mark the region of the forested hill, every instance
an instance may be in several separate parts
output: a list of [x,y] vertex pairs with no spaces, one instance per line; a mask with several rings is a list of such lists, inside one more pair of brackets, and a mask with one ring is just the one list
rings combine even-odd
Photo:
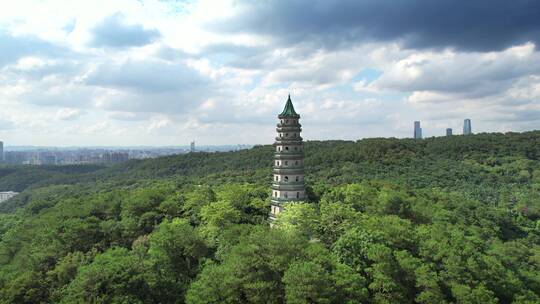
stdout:
[[[436,137],[423,140],[386,138],[367,139],[356,141],[310,141],[305,143],[307,182],[312,187],[357,182],[364,180],[386,180],[416,188],[427,187],[437,187],[468,192],[479,198],[496,195],[514,184],[527,184],[533,178],[536,161],[540,160],[540,131],[520,133],[494,133],[469,136]],[[22,166],[0,167],[0,191],[20,191],[54,185],[108,183],[119,185],[127,185],[155,179],[177,179],[193,183],[199,178],[205,183],[243,182],[263,184],[270,184],[273,155],[273,147],[269,145],[235,152],[193,153],[143,160],[136,160],[110,167],[90,166],[60,166],[26,167]],[[9,211],[29,200],[24,194],[17,200],[0,206],[0,211]]]
[[33,185],[48,184],[53,183],[52,179],[59,179],[63,177],[67,180],[71,179],[74,176],[97,171],[104,168],[104,166],[96,165],[77,165],[55,166],[26,166],[4,165],[0,165],[0,191],[12,191],[19,192],[24,190]]
[[[405,162],[417,160],[439,160],[462,161],[468,159],[481,162],[490,159],[508,157],[513,157],[534,160],[540,160],[540,131],[533,132],[501,134],[497,133],[468,136],[436,137],[419,141],[411,139],[379,138],[360,140],[356,142],[350,141],[309,141],[305,143],[306,157],[306,168],[311,174],[351,162],[360,163],[364,162],[371,166],[376,162],[382,165],[397,164],[401,165]],[[257,146],[252,149],[235,152],[217,153],[194,153],[140,161],[132,161],[107,170],[110,177],[124,174],[145,178],[169,177],[173,175],[203,176],[226,171],[249,171],[261,169],[265,169],[269,172],[272,166],[273,146]]]
[[129,162],[109,167],[0,167],[0,190],[20,190],[22,194],[1,205],[0,222],[0,303],[540,303],[540,130],[535,132],[443,137],[422,140],[402,139],[366,139],[358,141],[309,141],[305,146],[309,202],[289,205],[271,230],[267,222],[273,153],[273,146],[258,146],[248,150],[224,153],[196,153]]

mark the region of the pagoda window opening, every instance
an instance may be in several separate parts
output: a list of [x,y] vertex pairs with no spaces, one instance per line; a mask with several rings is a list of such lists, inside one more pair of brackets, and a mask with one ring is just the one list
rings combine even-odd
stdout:
[[285,137],[288,137],[290,135],[287,133],[286,132]]
[[296,198],[299,198],[299,192],[296,193]]
[[299,177],[297,175],[295,180],[297,181],[295,182],[299,182]]
[[274,192],[274,197],[277,197],[278,196],[277,192]]
[[284,197],[287,198],[288,198],[288,194],[289,193],[285,192]]
[[288,166],[288,161],[285,161],[285,165]]
[[287,150],[288,152],[289,148],[288,145],[287,147],[286,145],[285,150]]
[[288,176],[285,176],[284,179],[287,183],[289,179]]
[[277,176],[275,176],[275,181],[279,181],[279,177]]

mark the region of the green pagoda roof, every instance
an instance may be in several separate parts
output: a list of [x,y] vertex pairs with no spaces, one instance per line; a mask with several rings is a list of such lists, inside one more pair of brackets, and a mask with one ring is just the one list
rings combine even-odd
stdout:
[[296,113],[289,94],[288,99],[285,106],[283,111],[282,112],[279,116],[280,117],[298,117],[300,116]]

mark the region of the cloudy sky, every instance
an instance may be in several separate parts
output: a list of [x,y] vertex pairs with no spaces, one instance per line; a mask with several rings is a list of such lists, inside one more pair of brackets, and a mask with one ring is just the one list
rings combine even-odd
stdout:
[[301,114],[305,139],[354,139],[383,136],[411,137],[414,120],[421,120],[424,136],[440,136],[448,126],[460,134],[464,118],[472,118],[473,132],[540,130],[540,1],[512,0],[434,0],[398,1],[392,0],[190,1],[120,0],[66,1],[62,0],[14,1],[1,0],[0,21],[0,139],[8,145],[186,145],[194,138],[198,144],[257,144],[273,142],[276,118],[290,92],[297,111]]

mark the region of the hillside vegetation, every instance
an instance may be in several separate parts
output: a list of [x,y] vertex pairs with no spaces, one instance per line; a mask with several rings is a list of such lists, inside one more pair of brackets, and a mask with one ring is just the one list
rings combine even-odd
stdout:
[[539,303],[540,297],[540,131],[533,132],[432,138],[420,141],[408,139],[369,139],[357,141],[314,141],[306,143],[306,167],[309,198],[307,202],[290,204],[271,230],[267,221],[273,152],[273,146],[258,146],[253,149],[226,153],[197,153],[130,162],[109,167],[0,167],[0,190],[23,191],[21,195],[1,205],[0,228],[0,302],[5,303]]

